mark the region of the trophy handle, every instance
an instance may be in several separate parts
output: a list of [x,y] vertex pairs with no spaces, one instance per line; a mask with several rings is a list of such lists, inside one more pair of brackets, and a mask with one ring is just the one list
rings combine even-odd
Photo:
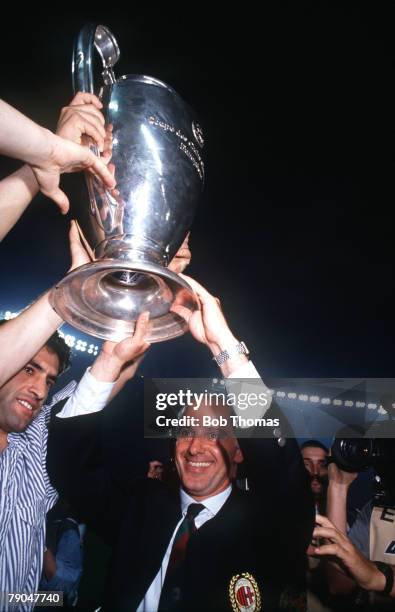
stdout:
[[[103,67],[102,74],[104,85],[108,85],[115,82],[116,78],[112,69],[120,57],[120,51],[115,37],[107,27],[91,23],[84,26],[80,31],[76,39],[73,51],[72,64],[72,78],[74,94],[80,91],[85,92],[94,93],[99,92],[99,88],[95,88],[93,72],[93,47],[95,47],[101,59]],[[96,216],[96,209],[93,203],[95,200],[92,185],[89,179],[87,183],[91,206],[91,213]],[[98,148],[93,144],[89,146],[97,156],[100,156]]]
[[94,24],[87,24],[80,31],[75,42],[72,61],[72,76],[74,93],[80,91],[94,93],[99,90],[95,86],[93,74],[93,60],[92,55],[94,46],[95,47],[101,59],[103,67],[102,75],[105,86],[115,82],[115,76],[113,71],[113,67],[119,59],[120,53],[118,45],[114,35],[106,26]]

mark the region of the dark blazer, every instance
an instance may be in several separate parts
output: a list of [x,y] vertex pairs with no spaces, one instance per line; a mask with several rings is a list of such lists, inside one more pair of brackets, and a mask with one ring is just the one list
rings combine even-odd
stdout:
[[[296,441],[288,438],[284,447],[279,446],[277,439],[239,439],[246,462],[251,491],[242,491],[234,487],[230,496],[216,516],[207,522],[190,537],[187,551],[183,610],[187,612],[232,610],[230,594],[239,574],[248,573],[254,586],[256,599],[258,590],[264,612],[282,609],[285,590],[303,591],[305,568],[305,551],[311,538],[314,516],[309,483]],[[127,482],[101,464],[97,452],[98,439],[93,425],[95,414],[87,416],[52,420],[48,444],[48,468],[53,484],[80,513],[81,518],[96,528],[106,540],[112,540],[113,554],[104,610],[112,611],[135,610],[145,595],[161,564],[175,527],[181,516],[179,494],[156,479]]]

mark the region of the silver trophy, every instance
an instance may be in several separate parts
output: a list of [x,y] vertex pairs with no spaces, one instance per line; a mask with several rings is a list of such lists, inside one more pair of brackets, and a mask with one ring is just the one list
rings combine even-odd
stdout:
[[[56,311],[68,322],[78,329],[98,337],[118,341],[133,332],[137,316],[144,311],[150,312],[150,326],[146,339],[151,342],[159,342],[181,335],[186,331],[188,314],[198,308],[197,299],[189,284],[166,267],[181,245],[192,222],[204,181],[204,165],[201,152],[204,143],[201,129],[192,110],[170,86],[154,78],[141,75],[128,75],[115,78],[113,68],[119,58],[119,48],[113,35],[106,26],[88,25],[81,30],[75,45],[73,59],[73,91],[86,91],[99,94],[107,124],[113,125],[112,162],[115,166],[116,189],[106,191],[98,180],[86,174],[90,203],[77,204],[77,219],[84,236],[94,253],[95,261],[82,266],[68,274],[51,292],[51,302]],[[93,73],[94,46],[99,54],[103,67],[101,89],[95,88]]]

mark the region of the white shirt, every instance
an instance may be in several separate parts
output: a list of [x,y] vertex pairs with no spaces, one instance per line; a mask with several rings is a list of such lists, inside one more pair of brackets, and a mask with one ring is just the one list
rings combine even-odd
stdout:
[[[151,584],[144,598],[139,605],[136,612],[156,612],[158,608],[161,593],[171,553],[173,542],[178,529],[185,517],[190,504],[197,502],[181,488],[180,497],[182,515],[174,530],[170,541],[158,572]],[[206,522],[215,516],[222,507],[228,498],[233,487],[230,484],[225,490],[218,494],[208,498],[201,502],[206,507],[197,516],[194,520],[197,530]]]
[[104,408],[107,402],[115,383],[98,381],[90,372],[90,368],[88,368],[79,383],[73,394],[68,400],[60,412],[56,416],[62,418],[66,418],[84,415],[100,411]]

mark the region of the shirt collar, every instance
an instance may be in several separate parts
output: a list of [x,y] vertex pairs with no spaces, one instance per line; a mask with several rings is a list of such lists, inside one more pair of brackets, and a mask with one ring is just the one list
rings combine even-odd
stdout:
[[4,452],[8,448],[16,447],[14,448],[24,449],[30,445],[30,441],[26,431],[24,432],[12,432],[8,434],[7,438],[8,442],[8,446],[4,450]]
[[[216,515],[222,507],[228,498],[230,494],[232,489],[232,485],[230,483],[229,486],[223,491],[200,502],[204,505],[206,509],[210,512],[212,516]],[[181,488],[180,491],[181,508],[183,516],[185,516],[187,511],[188,506],[192,503],[197,503],[195,499],[193,498]]]

